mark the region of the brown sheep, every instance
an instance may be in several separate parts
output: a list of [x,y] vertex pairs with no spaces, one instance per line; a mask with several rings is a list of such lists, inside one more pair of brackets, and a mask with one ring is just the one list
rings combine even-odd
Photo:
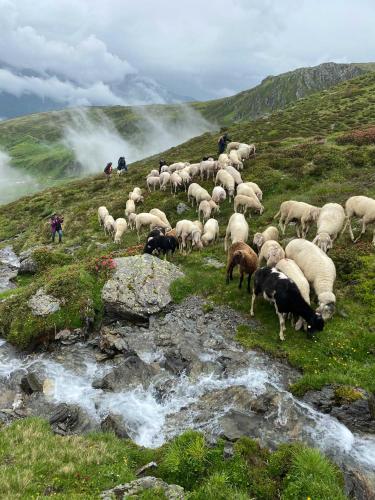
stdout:
[[233,269],[239,264],[240,275],[239,288],[241,288],[244,274],[248,275],[247,289],[250,294],[250,282],[252,274],[256,271],[258,264],[258,259],[257,255],[250,246],[243,242],[237,242],[232,244],[229,250],[227,262],[227,275],[226,279],[227,285],[230,280],[233,280]]

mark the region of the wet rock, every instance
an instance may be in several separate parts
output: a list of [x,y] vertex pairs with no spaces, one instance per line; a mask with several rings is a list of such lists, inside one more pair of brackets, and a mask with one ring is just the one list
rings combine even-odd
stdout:
[[11,281],[17,277],[20,265],[19,259],[13,250],[12,246],[7,246],[7,247],[0,249],[0,293],[6,291],[10,289],[15,288],[16,285]]
[[230,410],[228,413],[219,419],[219,424],[222,430],[221,436],[230,441],[235,441],[244,436],[253,436],[262,425],[263,417],[253,415],[235,410]]
[[85,336],[84,332],[79,328],[73,330],[65,329],[60,331],[55,334],[55,340],[60,342],[61,344],[66,345],[70,345],[80,341],[84,340]]
[[44,288],[40,288],[33,296],[31,296],[28,302],[28,305],[35,316],[46,316],[58,311],[60,308],[60,301],[54,297],[45,293]]
[[121,416],[110,413],[110,414],[105,417],[102,421],[100,425],[102,431],[107,432],[113,432],[117,437],[125,439],[129,438],[128,430]]
[[184,358],[180,352],[176,352],[170,351],[165,356],[164,367],[169,371],[176,375],[180,375],[184,372],[189,373],[189,360]]
[[43,392],[43,387],[45,383],[48,378],[43,367],[38,365],[32,365],[28,372],[21,380],[20,384],[21,388],[26,394],[30,394],[34,392]]
[[158,313],[168,305],[171,301],[171,297],[169,293],[169,287],[172,282],[184,274],[174,265],[166,261],[161,260],[153,256],[145,254],[136,256],[115,259],[116,265],[116,270],[111,279],[106,282],[102,291],[102,296],[107,316],[113,319],[122,318],[124,319],[147,320],[151,314]]
[[369,396],[368,401],[369,413],[370,411],[371,418],[375,420],[375,393],[371,393]]
[[141,385],[145,388],[147,388],[151,382],[153,377],[159,372],[156,367],[145,363],[134,353],[129,355],[125,360],[102,378],[95,380],[92,384],[94,388],[108,390],[118,392],[134,386]]
[[98,345],[99,349],[104,352],[112,356],[119,352],[124,352],[128,351],[128,347],[126,342],[124,338],[119,334],[115,331],[108,327],[103,327],[100,332],[100,335]]
[[91,428],[91,422],[86,412],[76,405],[70,405],[63,403],[58,405],[49,419],[50,424],[55,433],[62,435],[85,432]]
[[144,492],[148,490],[155,490],[162,491],[165,499],[172,500],[182,500],[185,498],[184,494],[184,490],[181,486],[175,485],[171,485],[161,480],[161,479],[150,476],[146,476],[146,477],[138,479],[122,485],[117,486],[110,490],[105,491],[101,494],[101,498],[104,500],[123,499],[131,497],[137,498],[139,496]]
[[224,446],[223,453],[223,458],[225,459],[229,459],[233,457],[234,455],[234,448],[232,443],[230,442],[226,442]]
[[190,207],[185,204],[186,203],[181,202],[177,204],[176,211],[178,215],[179,215],[190,209]]
[[350,468],[346,466],[344,468],[345,490],[348,498],[353,498],[357,500],[375,500],[375,474],[372,474],[372,476],[366,475],[359,470]]

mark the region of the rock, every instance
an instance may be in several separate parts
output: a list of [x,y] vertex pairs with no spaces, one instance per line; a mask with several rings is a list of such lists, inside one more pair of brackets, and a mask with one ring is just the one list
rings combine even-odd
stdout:
[[126,352],[128,349],[127,343],[123,337],[114,331],[107,327],[103,327],[100,332],[100,334],[98,346],[100,350],[108,354],[113,355],[119,352]]
[[150,476],[147,476],[116,487],[110,490],[105,491],[101,494],[101,498],[104,500],[123,499],[131,497],[137,498],[139,496],[145,491],[150,490],[162,490],[164,497],[168,500],[183,500],[185,497],[183,488],[178,485],[171,485],[161,480],[161,479]]
[[369,413],[370,411],[371,418],[375,420],[375,393],[371,393],[369,396],[368,401]]
[[225,264],[221,262],[214,258],[209,257],[205,257],[203,260],[205,266],[209,267],[213,267],[218,269],[220,268],[224,268],[225,266]]
[[222,429],[221,436],[230,441],[235,441],[244,436],[254,436],[257,430],[262,427],[263,417],[251,415],[248,413],[241,412],[236,410],[230,410],[224,416],[219,419],[219,425]]
[[43,288],[41,288],[32,296],[31,296],[28,302],[28,305],[35,316],[46,316],[51,314],[60,310],[60,301],[52,296],[47,294],[46,293]]
[[151,314],[158,313],[168,305],[171,301],[171,297],[169,293],[169,285],[176,279],[184,275],[175,265],[153,256],[145,254],[136,256],[115,259],[116,265],[116,270],[112,277],[105,284],[102,291],[102,296],[105,307],[106,314],[114,319],[119,318],[137,320],[147,320]]
[[37,271],[37,265],[33,258],[30,256],[21,261],[19,270],[20,274],[35,274]]
[[62,435],[73,433],[81,433],[91,429],[91,422],[86,412],[77,405],[70,405],[63,403],[58,405],[50,417],[49,422],[55,433]]
[[179,202],[176,208],[177,215],[178,213],[179,215],[190,209],[191,208],[184,203],[182,202]]
[[234,455],[234,448],[232,443],[230,442],[226,442],[228,443],[225,443],[223,451],[223,458],[225,459],[229,459],[233,457]]
[[82,329],[78,328],[72,331],[68,329],[65,329],[60,331],[55,334],[55,340],[59,341],[61,344],[66,345],[70,345],[80,341],[84,339],[85,335]]
[[110,414],[105,417],[102,421],[100,425],[102,431],[107,432],[113,432],[117,437],[125,439],[129,439],[129,435],[125,424],[121,416],[110,413]]
[[168,352],[165,356],[164,367],[169,371],[176,375],[179,375],[184,372],[188,373],[189,371],[188,366],[189,368],[189,360],[184,358],[181,353],[177,351],[178,352]]
[[361,471],[344,466],[345,490],[348,498],[353,498],[357,500],[375,500],[375,474],[365,476]]
[[157,368],[144,362],[134,353],[129,355],[125,360],[102,378],[94,381],[92,385],[94,388],[108,390],[118,392],[133,386],[141,385],[145,388],[147,388],[151,382],[153,377],[159,372]]
[[7,246],[7,247],[0,249],[0,293],[15,288],[16,285],[11,281],[17,277],[20,265],[19,259],[13,250],[12,246]]
[[157,463],[153,461],[152,461],[143,466],[136,471],[136,476],[139,476],[143,474],[144,472],[157,467]]
[[32,365],[29,370],[27,374],[21,379],[21,388],[25,393],[30,394],[34,392],[43,392],[43,387],[45,382],[48,378],[46,374],[43,366]]

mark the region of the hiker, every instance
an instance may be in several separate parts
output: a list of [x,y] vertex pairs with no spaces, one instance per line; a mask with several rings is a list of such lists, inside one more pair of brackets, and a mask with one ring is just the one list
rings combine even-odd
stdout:
[[62,229],[62,225],[64,221],[64,218],[60,216],[55,213],[51,217],[50,222],[51,228],[52,242],[54,242],[56,233],[58,233],[59,237],[59,243],[62,243],[62,236],[63,234]]
[[167,165],[166,161],[163,159],[162,158],[159,162],[159,175],[161,172],[161,170],[164,165]]
[[118,161],[118,165],[117,170],[120,175],[123,172],[121,171],[127,172],[128,170],[126,162],[125,157],[120,157]]
[[104,170],[104,172],[107,178],[107,181],[111,180],[110,179],[110,178],[112,171],[112,162],[109,162],[106,166]]
[[225,133],[219,138],[218,143],[218,150],[219,154],[220,154],[224,153],[226,148],[227,142],[230,142],[231,140],[228,136],[228,135],[229,134]]

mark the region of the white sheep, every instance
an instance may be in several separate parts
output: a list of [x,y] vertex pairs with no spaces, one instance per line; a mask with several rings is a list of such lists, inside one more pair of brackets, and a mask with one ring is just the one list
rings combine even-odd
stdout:
[[260,216],[263,213],[264,209],[263,205],[260,202],[256,196],[252,197],[251,197],[244,195],[236,195],[234,199],[234,210],[236,213],[239,207],[243,207],[244,209],[244,215],[246,215],[247,210],[250,209],[254,209],[254,210],[259,212]]
[[165,223],[165,222],[155,215],[148,213],[141,213],[136,215],[135,222],[135,226],[137,231],[138,237],[138,242],[140,239],[140,233],[141,229],[145,226],[149,226],[150,230],[155,227],[159,227],[164,228],[170,230],[170,225]]
[[135,203],[133,200],[129,199],[126,201],[125,216],[128,217],[129,217],[130,214],[136,212]]
[[202,248],[201,235],[202,232],[199,226],[195,223],[189,220],[182,220],[177,222],[176,227],[176,236],[179,242],[180,253],[186,252],[189,242],[191,249],[195,247],[199,249]]
[[109,215],[109,211],[108,210],[105,206],[102,206],[98,208],[98,221],[101,227],[104,223],[104,220],[107,215]]
[[104,230],[105,234],[111,235],[112,237],[115,232],[116,228],[115,226],[115,222],[114,218],[110,215],[109,214],[105,216],[104,221]]
[[177,190],[182,184],[182,179],[178,173],[177,172],[173,172],[170,176],[171,193],[172,193],[176,194]]
[[181,170],[185,167],[191,164],[188,163],[190,162],[178,162],[171,164],[168,169],[170,174],[176,171],[177,170]]
[[170,176],[169,172],[165,171],[160,174],[160,190],[166,190],[167,186],[170,181]]
[[258,232],[254,235],[253,239],[253,243],[256,247],[257,245],[258,251],[259,251],[263,244],[267,241],[271,240],[278,241],[279,237],[279,233],[278,229],[274,226],[268,226],[262,233]]
[[211,196],[213,201],[217,204],[221,203],[221,202],[225,201],[226,197],[226,191],[220,186],[215,186],[213,189],[212,194]]
[[212,178],[214,178],[215,172],[217,169],[217,162],[212,159],[207,159],[209,160],[205,160],[200,163],[200,176],[203,181],[206,175],[206,179],[209,179],[212,174]]
[[[358,241],[363,234],[365,233],[367,225],[375,222],[375,200],[369,197],[363,196],[353,196],[346,201],[345,205],[345,209],[347,220],[343,231],[345,230],[347,225],[349,224],[349,231],[352,241]],[[354,217],[362,218],[362,229],[360,234],[356,240],[354,240],[354,236],[351,224],[351,218]],[[375,246],[375,228],[374,228],[372,243]]]
[[161,166],[160,170],[160,174],[162,173],[169,172],[169,167],[166,165],[162,165],[164,166]]
[[196,220],[194,221],[193,222],[193,223],[197,228],[200,232],[202,235],[204,227],[202,222],[200,220]]
[[229,154],[229,158],[233,167],[236,167],[237,169],[242,170],[243,168],[243,164],[239,155],[238,154],[237,150],[231,150]]
[[253,189],[253,188],[248,185],[246,184],[248,183],[243,183],[238,185],[236,191],[238,195],[244,195],[249,197],[253,197],[259,199]]
[[241,175],[233,166],[229,165],[224,168],[224,170],[228,172],[234,178],[236,186],[237,185],[239,185],[243,183],[243,181]]
[[203,233],[201,240],[204,246],[206,246],[213,242],[218,238],[219,234],[219,225],[217,220],[212,218],[211,218],[204,224]]
[[256,183],[252,182],[244,182],[243,184],[246,186],[251,187],[254,192],[260,201],[262,201],[263,195],[263,193],[259,186]]
[[279,243],[274,240],[268,240],[263,244],[259,253],[258,262],[258,266],[260,267],[263,260],[265,259],[267,267],[274,267],[281,259],[285,258],[285,253],[283,249]]
[[142,189],[138,187],[134,187],[132,192],[135,193],[136,193],[140,195],[142,195]]
[[[197,206],[198,207],[199,203],[204,200],[209,201],[211,200],[211,197],[207,190],[199,186],[199,189],[196,189],[194,193],[194,196]],[[198,208],[197,209],[198,212]]]
[[114,238],[114,242],[119,244],[124,233],[127,229],[127,223],[125,219],[123,218],[117,218],[115,222],[115,229],[116,227]]
[[156,189],[156,187],[160,187],[160,177],[149,176],[146,181],[149,192],[151,192],[151,187],[153,187],[153,191],[157,190]]
[[192,200],[192,206],[194,206],[195,192],[202,187],[200,185],[196,183],[193,183],[189,185],[187,196],[188,202],[190,202],[190,197]]
[[229,143],[228,143],[227,147],[227,151],[228,153],[232,151],[233,150],[237,150],[239,148],[240,144],[240,142],[231,142]]
[[226,233],[224,241],[224,248],[226,252],[228,249],[228,241],[230,238],[232,244],[238,242],[242,242],[246,243],[248,239],[249,227],[247,222],[243,214],[238,213],[234,213],[230,218],[226,229]]
[[325,321],[333,316],[335,309],[336,298],[333,292],[333,288],[336,277],[336,270],[333,261],[323,251],[310,241],[303,239],[293,239],[287,246],[285,250],[286,257],[294,260],[304,274],[306,278],[312,286],[317,296],[319,306],[316,311],[321,314]]
[[182,180],[182,184],[183,182],[185,192],[187,191],[187,187],[189,184],[191,180],[191,178],[189,172],[184,169],[180,171],[179,170],[179,175]]
[[160,175],[158,170],[154,169],[152,170],[151,171],[147,177],[159,177],[159,175]]
[[171,226],[168,219],[167,220],[166,214],[162,211],[156,208],[154,208],[150,210],[149,213],[158,217],[166,224],[170,227],[172,227]]
[[317,222],[317,234],[313,241],[318,247],[326,253],[330,249],[333,247],[333,243],[339,234],[343,227],[346,219],[345,212],[342,206],[336,203],[329,203],[322,206]]
[[228,192],[229,200],[230,201],[234,194],[235,188],[235,182],[232,176],[226,171],[222,169],[220,169],[217,173],[215,180],[215,185],[219,184]]
[[202,217],[203,221],[209,219],[213,210],[217,212],[219,211],[219,208],[217,204],[213,201],[202,200],[199,205],[198,210],[198,216],[200,220],[200,215],[202,212]]
[[189,170],[189,173],[191,177],[195,177],[199,175],[200,173],[200,163],[196,163],[188,166]]
[[221,154],[220,154],[217,161],[218,163],[218,169],[223,168],[229,165],[231,165],[231,162],[228,155],[229,154],[223,153]]
[[133,190],[129,195],[129,199],[133,200],[135,204],[143,202],[144,200],[143,196],[137,191]]
[[128,223],[129,229],[133,229],[135,228],[136,218],[136,213],[130,213],[128,217]]
[[284,235],[286,227],[290,222],[295,221],[296,225],[297,236],[300,237],[305,238],[312,223],[317,221],[321,209],[317,207],[304,202],[289,200],[281,203],[279,211],[274,217],[275,220],[280,215],[279,226]]

